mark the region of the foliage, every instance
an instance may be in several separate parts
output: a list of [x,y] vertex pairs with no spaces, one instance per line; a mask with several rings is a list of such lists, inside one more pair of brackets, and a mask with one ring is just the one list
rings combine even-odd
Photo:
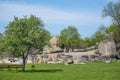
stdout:
[[120,1],[119,1],[115,3],[111,2],[109,2],[105,8],[103,10],[103,17],[110,16],[112,18],[113,22],[119,25],[120,25]]
[[111,26],[106,29],[107,34],[108,33],[113,32],[113,39],[114,39],[116,43],[120,42],[120,36],[118,26],[119,25],[113,24],[111,25],[109,25]]
[[88,43],[86,43],[84,39],[80,39],[80,42],[78,47],[80,48],[84,48],[88,47]]
[[109,2],[105,8],[103,10],[103,17],[109,16],[110,17],[111,17],[114,23],[114,24],[109,27],[108,26],[107,33],[112,32],[114,33],[114,37],[113,37],[116,43],[118,43],[120,40],[119,36],[120,38],[120,1],[117,2],[113,3],[114,2]]
[[36,49],[40,51],[42,51],[43,48],[47,43],[50,37],[50,33],[44,29],[44,25],[40,18],[37,17],[33,15],[30,15],[30,17],[25,16],[22,18],[14,17],[14,20],[8,24],[8,26],[6,28],[6,40],[5,38],[6,43],[7,49],[6,49],[8,53],[12,53],[11,54],[19,56],[22,55],[23,59],[23,72],[25,68],[25,61],[28,55],[29,54],[30,54],[33,49],[36,50]]
[[92,38],[87,37],[83,40],[85,40],[85,43],[87,43],[87,47],[94,45],[93,44]]
[[92,38],[90,37],[85,37],[84,39],[80,39],[79,48],[84,48],[89,47],[94,45],[93,42]]
[[102,25],[101,25],[97,31],[92,35],[93,43],[93,44],[97,44],[96,43],[101,41],[105,39],[106,37],[106,27]]
[[77,30],[74,26],[69,26],[69,27],[62,30],[60,34],[59,43],[58,41],[59,46],[65,45],[64,46],[68,49],[70,49],[71,47],[72,50],[77,47],[78,47],[79,41],[80,41],[79,38],[80,40],[80,35]]
[[5,48],[5,44],[4,46],[5,43],[3,34],[0,33],[0,55],[4,54]]
[[0,80],[40,80],[38,79],[43,80],[114,80],[112,79],[117,80],[119,80],[120,78],[120,64],[116,62],[114,62],[107,64],[103,62],[96,62],[92,64],[90,63],[82,65],[83,64],[74,65],[76,64],[69,65],[65,66],[67,65],[59,64],[34,64],[35,66],[36,71],[35,69],[35,71],[31,71],[31,65],[33,64],[27,64],[26,69],[26,71],[25,72],[21,72],[19,68],[19,70],[13,69],[10,71],[11,70],[6,70],[0,71]]

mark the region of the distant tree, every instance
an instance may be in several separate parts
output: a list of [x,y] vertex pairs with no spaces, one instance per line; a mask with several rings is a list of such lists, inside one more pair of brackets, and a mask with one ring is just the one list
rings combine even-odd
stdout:
[[109,2],[105,8],[104,6],[103,12],[103,16],[102,14],[103,17],[110,16],[112,18],[113,22],[119,25],[120,25],[120,0],[119,2],[113,3],[114,2]]
[[89,40],[88,43],[86,39],[90,38],[88,37],[84,39],[80,39],[79,48],[85,48],[89,46]]
[[92,35],[93,43],[93,44],[97,44],[96,43],[101,41],[105,39],[106,37],[106,27],[102,25],[101,25],[97,31]]
[[111,25],[109,25],[111,26],[106,29],[107,34],[108,33],[113,32],[113,39],[114,39],[116,43],[120,42],[120,36],[118,26],[119,25],[113,24]]
[[3,34],[0,33],[0,56],[3,52]]
[[60,34],[59,43],[58,41],[59,45],[59,46],[63,46],[63,45],[69,50],[70,49],[74,50],[74,48],[77,48],[79,44],[80,39],[80,35],[77,30],[74,26],[68,26],[68,28],[63,29]]
[[[120,33],[120,0],[118,2],[112,3],[114,2],[109,2],[105,8],[103,10],[103,17],[110,16],[111,17],[113,21],[113,25],[112,25],[108,28],[107,32],[111,32],[110,31],[114,32],[114,39],[116,42],[117,44],[120,40],[119,41]],[[118,28],[117,29],[117,27],[118,27]]]
[[1,32],[0,35],[0,40],[1,40],[3,36]]
[[94,45],[93,42],[92,38],[86,37],[84,40],[87,45],[85,46],[88,47]]
[[6,34],[5,32],[6,37],[5,41],[6,43],[7,49],[6,49],[8,53],[9,53],[19,56],[21,55],[23,58],[23,66],[22,70],[24,71],[25,69],[26,59],[29,54],[31,54],[31,52],[34,48],[36,51],[36,49],[40,51],[42,51],[44,46],[46,45],[49,40],[50,36],[50,33],[44,29],[44,25],[41,19],[33,15],[30,15],[30,17],[25,16],[22,18],[14,17],[14,20],[8,24],[8,26],[6,28]]

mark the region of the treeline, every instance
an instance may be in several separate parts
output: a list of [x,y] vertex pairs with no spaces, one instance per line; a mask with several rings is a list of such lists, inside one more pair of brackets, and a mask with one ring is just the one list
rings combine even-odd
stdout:
[[98,43],[103,40],[106,39],[106,34],[110,34],[108,33],[113,32],[113,38],[116,44],[118,44],[120,41],[120,1],[114,3],[112,2],[110,2],[104,7],[102,16],[104,19],[107,15],[108,16],[112,19],[113,23],[110,26],[106,27],[103,25],[101,25],[97,31],[90,37],[87,37],[83,39],[80,36],[80,35],[77,30],[74,26],[69,26],[69,27],[62,30],[60,34],[59,46],[64,47],[68,49],[70,49],[74,50],[74,48],[83,48],[91,46],[96,44],[97,43]]
[[[6,29],[4,33],[5,34],[0,34],[0,55],[5,53],[6,54],[10,54],[16,56],[22,56],[23,58],[23,72],[25,69],[25,62],[27,58],[27,56],[33,52],[34,51],[38,52],[42,52],[44,46],[48,44],[51,37],[52,37],[49,31],[48,31],[44,28],[44,24],[42,20],[39,18],[33,15],[29,15],[31,16],[25,16],[22,18],[14,17],[13,21],[12,21],[5,27]],[[113,22],[113,24],[108,27],[103,26],[103,25],[99,27],[99,28],[91,37],[87,37],[83,39],[80,36],[80,34],[77,29],[73,26],[68,26],[68,28],[63,29],[60,34],[59,36],[59,40],[58,45],[62,48],[70,49],[74,50],[76,48],[83,48],[94,45],[99,42],[105,39],[106,38],[105,35],[110,32],[112,32],[114,33],[114,37],[113,37],[116,43],[119,43],[120,41],[120,2],[115,2],[117,3],[110,2],[103,10],[103,17],[108,16],[109,16],[112,18]]]

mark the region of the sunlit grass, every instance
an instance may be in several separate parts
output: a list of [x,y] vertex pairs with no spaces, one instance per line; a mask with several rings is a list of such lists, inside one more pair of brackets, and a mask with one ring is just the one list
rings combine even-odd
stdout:
[[22,70],[17,70],[13,69],[9,71],[6,69],[2,71],[0,71],[0,80],[120,80],[120,63],[114,62],[108,64],[101,62],[94,62],[96,63],[80,64],[73,64],[69,65],[59,64],[34,64],[35,66],[35,71],[31,71],[31,65],[33,64],[28,64],[26,67],[26,71],[24,72],[20,71]]

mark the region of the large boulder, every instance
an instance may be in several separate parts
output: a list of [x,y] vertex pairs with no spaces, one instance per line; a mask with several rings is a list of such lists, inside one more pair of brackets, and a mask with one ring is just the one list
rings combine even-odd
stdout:
[[58,43],[59,37],[55,36],[51,38],[49,42],[49,46],[47,45],[44,47],[43,52],[44,53],[48,53],[46,54],[50,53],[54,53],[63,52],[63,48],[62,50],[58,45]]
[[107,39],[103,41],[100,42],[98,46],[98,51],[101,56],[107,56],[116,55],[116,46],[114,40],[112,39],[112,35],[114,34],[111,33],[107,35]]

